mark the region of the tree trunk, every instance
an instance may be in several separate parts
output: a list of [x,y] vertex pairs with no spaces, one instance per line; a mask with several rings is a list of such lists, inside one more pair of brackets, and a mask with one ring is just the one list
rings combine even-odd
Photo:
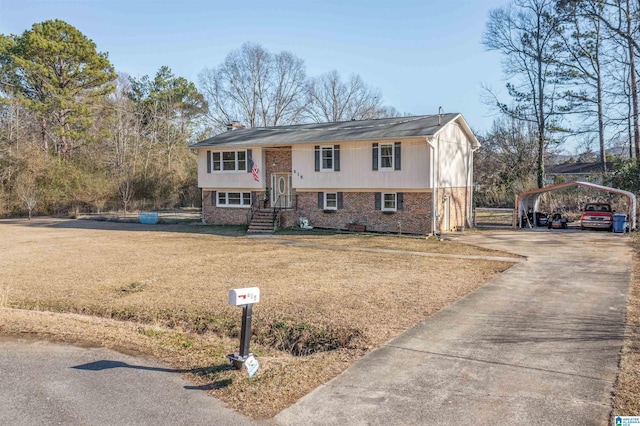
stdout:
[[[544,165],[545,149],[545,142],[546,137],[545,132],[544,97],[543,65],[543,61],[541,47],[538,46],[537,68],[538,68],[537,78],[538,88],[538,105],[536,114],[538,114],[538,160],[537,181],[539,189],[545,187],[545,169]],[[541,18],[538,15],[538,22]]]
[[43,145],[46,152],[49,148],[48,143],[46,136],[46,122],[44,118],[40,118],[41,133]]
[[598,125],[598,131],[600,150],[600,157],[601,169],[603,173],[607,173],[606,160],[605,144],[604,131],[603,104],[602,83],[599,67],[599,61],[598,64],[597,91],[597,103]]
[[626,3],[627,37],[630,63],[631,90],[632,106],[633,112],[632,116],[633,128],[633,141],[635,148],[636,161],[640,164],[640,130],[638,120],[638,98],[637,81],[635,65],[635,55],[632,34],[632,27],[630,9],[630,0],[627,0]]

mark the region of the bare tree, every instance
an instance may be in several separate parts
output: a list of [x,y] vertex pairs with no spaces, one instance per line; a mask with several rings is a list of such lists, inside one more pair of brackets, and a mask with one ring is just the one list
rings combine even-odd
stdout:
[[628,87],[629,123],[630,134],[633,138],[635,156],[640,165],[640,129],[639,116],[640,110],[638,90],[638,70],[636,64],[636,60],[640,55],[640,1],[622,0],[604,0],[600,2],[604,7],[589,11],[593,17],[600,20],[605,26],[610,31],[620,40],[626,51],[628,71]]
[[497,101],[496,105],[503,112],[512,117],[535,123],[538,138],[537,161],[537,180],[539,188],[545,185],[545,152],[550,140],[550,132],[557,128],[560,120],[559,94],[557,90],[558,76],[555,58],[559,21],[555,15],[552,0],[515,0],[510,6],[492,10],[482,42],[490,50],[496,50],[503,54],[504,71],[509,80],[506,88],[516,104],[515,108]]
[[246,43],[238,50],[232,51],[221,65],[215,68],[205,69],[199,74],[199,85],[209,105],[209,122],[218,130],[224,129],[227,123],[238,121],[250,127],[263,127],[298,123],[303,106],[306,77],[304,61],[289,52],[284,51],[274,55],[258,44]]
[[28,211],[28,219],[31,220],[33,212],[38,202],[38,191],[34,177],[29,172],[25,172],[20,175],[16,181],[16,192],[19,198]]
[[309,81],[308,93],[309,98],[305,112],[308,118],[316,122],[332,122],[380,118],[380,113],[384,114],[381,90],[367,86],[359,75],[352,74],[347,81],[343,81],[339,73],[335,69]]
[[122,204],[125,216],[129,205],[133,198],[134,192],[134,183],[132,178],[126,175],[121,181],[119,185],[118,190]]
[[574,112],[584,117],[586,125],[576,133],[586,133],[589,138],[595,126],[599,144],[599,160],[602,173],[606,173],[605,130],[605,83],[606,79],[604,33],[600,20],[591,14],[591,11],[603,10],[600,0],[583,0],[579,2],[572,0],[560,0],[557,4],[557,9],[564,24],[560,26],[558,34],[564,49],[560,50],[556,58],[562,72],[569,76],[573,87],[565,92],[567,100],[572,104]]

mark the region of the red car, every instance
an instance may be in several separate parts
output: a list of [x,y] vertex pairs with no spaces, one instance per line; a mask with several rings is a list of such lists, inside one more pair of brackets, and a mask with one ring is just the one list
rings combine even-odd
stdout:
[[609,203],[589,203],[586,204],[581,217],[581,229],[591,228],[592,229],[606,229],[611,231],[613,227],[613,212]]

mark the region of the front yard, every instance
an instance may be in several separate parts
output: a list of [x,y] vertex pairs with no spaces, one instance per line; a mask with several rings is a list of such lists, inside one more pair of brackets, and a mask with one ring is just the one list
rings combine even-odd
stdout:
[[[354,360],[484,284],[496,274],[511,266],[508,262],[425,256],[419,253],[436,253],[493,255],[488,251],[445,241],[365,235],[279,235],[271,239],[246,238],[239,231],[217,236],[215,227],[176,225],[143,226],[136,224],[68,220],[38,219],[0,222],[0,334],[37,337],[83,345],[99,345],[123,351],[150,355],[186,372],[195,383],[238,410],[254,418],[268,418],[348,367]],[[241,310],[226,304],[230,288],[260,286],[262,300],[254,308],[251,350],[258,355],[262,366],[256,376],[248,379],[246,372],[230,370],[225,355],[238,351]],[[396,250],[380,252],[344,250],[354,246]]]

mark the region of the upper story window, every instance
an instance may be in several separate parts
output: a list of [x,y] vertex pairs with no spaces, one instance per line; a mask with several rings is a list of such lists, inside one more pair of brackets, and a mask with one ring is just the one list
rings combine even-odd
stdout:
[[315,171],[340,171],[340,145],[332,145],[330,146],[315,146]]
[[373,150],[372,151],[373,156],[372,161],[372,169],[375,171],[401,170],[401,142],[395,142],[393,143],[374,143],[372,146]]
[[212,152],[212,171],[246,171],[246,151],[225,151],[221,152]]
[[333,171],[333,156],[334,158],[333,150],[333,146],[327,147],[321,147],[321,171]]
[[393,144],[380,144],[380,157],[379,162],[380,166],[380,170],[393,170],[394,164],[394,153]]

